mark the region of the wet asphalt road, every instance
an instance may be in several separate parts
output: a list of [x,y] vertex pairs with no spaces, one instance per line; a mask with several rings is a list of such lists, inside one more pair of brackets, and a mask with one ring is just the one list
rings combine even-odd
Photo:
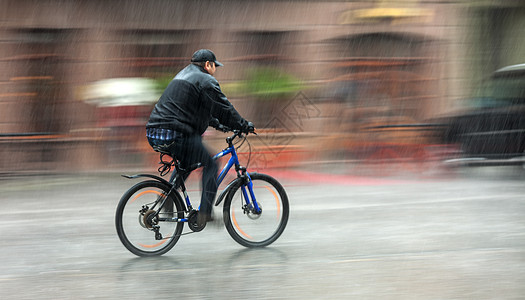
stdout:
[[[0,256],[2,260],[0,271],[0,298],[35,299],[145,299],[475,299],[525,299],[525,181],[524,177],[486,171],[480,175],[471,173],[444,178],[391,180],[372,180],[343,176],[333,184],[318,180],[279,178],[285,185],[291,202],[291,213],[288,226],[278,241],[265,249],[246,249],[234,242],[223,227],[211,227],[200,233],[183,236],[175,247],[165,256],[146,259],[135,257],[120,244],[114,229],[114,211],[120,195],[134,182],[112,174],[25,176],[0,179],[0,202],[4,213],[0,223]],[[190,194],[196,202],[199,196],[197,183]]]

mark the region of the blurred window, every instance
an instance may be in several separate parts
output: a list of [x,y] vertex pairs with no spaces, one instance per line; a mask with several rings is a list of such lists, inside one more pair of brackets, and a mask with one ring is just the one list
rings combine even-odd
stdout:
[[473,106],[485,108],[500,107],[516,105],[525,105],[525,73],[520,73],[506,76],[502,76],[491,79],[490,81],[483,85],[480,95],[474,99]]
[[16,66],[12,75],[11,82],[19,89],[35,96],[29,97],[22,97],[18,104],[26,107],[27,114],[31,118],[23,118],[25,124],[20,126],[32,132],[62,132],[68,130],[69,122],[63,117],[67,102],[69,85],[65,81],[67,69],[67,65],[73,57],[70,52],[73,37],[79,32],[75,29],[33,28],[21,28],[15,30],[17,46],[16,51],[11,59]]
[[189,62],[188,53],[192,53],[192,45],[200,38],[205,38],[205,33],[200,30],[147,30],[137,29],[135,30],[126,30],[118,32],[120,44],[120,59],[128,63],[128,68],[126,76],[147,77],[170,77]]
[[244,60],[248,62],[254,63],[259,66],[274,66],[282,63],[289,58],[288,47],[292,42],[294,35],[294,31],[246,31],[240,33],[238,37],[240,45],[238,53],[240,53]]
[[[431,72],[432,52],[428,51],[430,42],[421,36],[397,33],[380,33],[361,34],[335,39],[334,56],[339,58],[335,64],[337,77],[332,80],[340,87],[346,86],[347,94],[337,96],[352,107],[369,108],[353,115],[355,121],[362,121],[366,118],[382,118],[385,123],[402,118],[416,121],[425,117],[426,108],[431,106],[429,102],[438,99],[435,83],[437,82]],[[339,93],[345,92],[344,88]]]

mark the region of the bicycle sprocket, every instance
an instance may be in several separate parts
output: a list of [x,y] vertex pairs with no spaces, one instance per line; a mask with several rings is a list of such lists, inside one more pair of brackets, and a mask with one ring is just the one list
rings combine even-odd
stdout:
[[153,210],[149,210],[147,211],[146,211],[143,217],[143,221],[142,219],[144,226],[148,229],[152,229],[154,225],[157,225],[158,223],[158,217],[154,215],[157,212]]
[[194,210],[192,210],[188,215],[188,225],[190,229],[194,232],[198,232],[202,231],[205,227],[205,225],[203,226],[199,226],[197,221],[198,211]]

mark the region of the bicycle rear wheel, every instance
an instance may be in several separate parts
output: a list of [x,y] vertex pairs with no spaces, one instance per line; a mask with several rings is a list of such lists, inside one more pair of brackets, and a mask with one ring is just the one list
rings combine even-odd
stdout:
[[170,197],[166,198],[166,196],[170,190],[170,187],[158,181],[143,181],[135,185],[126,192],[122,197],[117,207],[115,221],[118,237],[126,248],[135,255],[142,256],[152,256],[161,255],[169,251],[177,242],[183,229],[183,223],[174,221],[176,218],[180,219],[184,217],[184,208],[180,196],[177,192],[173,192]]
[[278,181],[266,174],[250,174],[253,185],[253,190],[257,203],[262,210],[259,214],[253,210],[252,202],[247,203],[243,189],[249,194],[248,185],[242,185],[241,182],[232,188],[225,201],[223,211],[223,219],[228,232],[235,241],[244,246],[249,247],[263,247],[269,245],[279,238],[286,226],[289,215],[289,207],[288,198],[284,189]]

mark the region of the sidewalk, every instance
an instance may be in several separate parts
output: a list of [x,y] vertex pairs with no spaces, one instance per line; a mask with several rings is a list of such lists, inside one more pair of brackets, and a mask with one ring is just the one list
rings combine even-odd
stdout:
[[[150,170],[128,169],[119,170],[116,168],[109,170],[101,170],[97,172],[77,172],[73,173],[69,172],[36,171],[16,172],[7,172],[0,174],[0,185],[3,188],[12,189],[17,187],[22,189],[24,185],[40,185],[59,186],[65,184],[82,184],[87,182],[100,181],[117,181],[126,183],[128,179],[124,178],[120,175],[146,174],[159,175],[154,167]],[[314,184],[341,185],[369,186],[378,185],[394,185],[417,181],[417,179],[403,179],[372,177],[345,174],[329,173],[322,171],[313,171],[302,168],[291,168],[283,169],[271,168],[273,169],[252,170],[252,172],[268,174],[276,179],[284,185],[310,185]],[[188,179],[187,185],[189,189],[199,189],[201,175],[199,170],[195,170]],[[235,178],[235,172],[232,169],[221,185],[223,186]],[[141,179],[131,179],[128,183],[136,182]],[[171,173],[163,177],[169,180]]]
[[270,169],[263,172],[275,178],[285,180],[288,182],[299,182],[309,184],[323,184],[346,185],[380,185],[399,184],[407,181],[405,180],[363,176],[340,174],[333,174],[321,172],[316,172],[299,169]]
[[[362,186],[397,185],[409,183],[420,182],[451,180],[463,177],[514,178],[525,178],[525,170],[500,167],[488,167],[455,169],[443,173],[425,174],[413,172],[409,173],[394,173],[387,176],[375,176],[362,174],[342,164],[311,164],[307,166],[288,168],[274,168],[254,169],[249,167],[250,172],[265,173],[275,178],[284,185],[309,185],[314,184]],[[155,165],[149,169],[127,168],[114,167],[102,170],[94,171],[69,172],[63,171],[16,171],[0,173],[0,184],[7,185],[14,181],[44,181],[49,182],[56,181],[81,182],[86,179],[99,180],[108,180],[121,179],[126,182],[120,175],[145,174],[159,175]],[[189,178],[188,186],[192,185],[198,188],[200,177],[200,170],[196,170]],[[235,175],[234,170],[230,170],[222,185],[234,179]],[[169,180],[170,174],[164,177]]]

